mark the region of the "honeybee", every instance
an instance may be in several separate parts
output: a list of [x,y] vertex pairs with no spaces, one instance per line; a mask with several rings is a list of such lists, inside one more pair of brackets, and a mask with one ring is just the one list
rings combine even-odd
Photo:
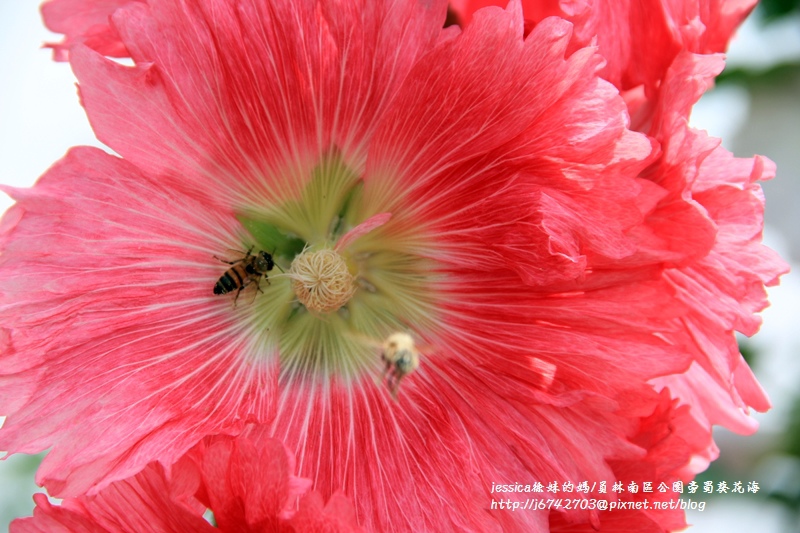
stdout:
[[384,341],[381,357],[386,364],[383,376],[385,380],[393,399],[397,400],[397,395],[400,383],[403,378],[417,369],[419,365],[419,354],[415,346],[413,338],[406,333],[399,332],[391,335]]
[[232,266],[217,280],[213,290],[215,295],[222,295],[236,290],[234,306],[242,290],[254,283],[261,293],[260,282],[263,276],[269,285],[269,279],[267,273],[273,269],[275,265],[272,255],[264,251],[252,255],[253,246],[251,246],[240,260],[232,261],[227,261],[214,256],[217,259]]

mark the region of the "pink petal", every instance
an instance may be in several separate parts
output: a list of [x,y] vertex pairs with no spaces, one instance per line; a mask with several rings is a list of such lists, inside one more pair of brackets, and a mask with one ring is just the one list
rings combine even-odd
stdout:
[[114,57],[127,57],[129,54],[115,29],[110,23],[110,17],[117,9],[130,2],[144,0],[49,0],[41,6],[42,17],[47,28],[53,32],[65,34],[65,38],[59,43],[49,43],[45,46],[52,48],[54,53],[54,59],[58,61],[67,61],[69,49],[76,43],[82,43],[104,55]]
[[363,531],[358,525],[352,502],[340,493],[334,493],[325,505],[321,494],[315,492],[310,492],[301,499],[298,511],[289,522],[296,530],[311,533],[355,533]]
[[383,225],[391,219],[391,213],[380,213],[369,218],[352,229],[340,238],[335,247],[336,250],[344,249],[361,236],[362,236]]
[[62,532],[81,533],[136,533],[144,531],[156,531],[166,533],[212,533],[218,530],[210,525],[200,514],[196,514],[170,498],[169,480],[165,477],[162,466],[154,463],[133,478],[114,483],[102,491],[94,498],[83,497],[66,499],[58,506],[51,505],[44,494],[37,494],[33,497],[37,504],[33,517],[14,520],[9,531],[16,533]]
[[280,1],[253,5],[210,0],[189,6],[180,2],[132,3],[114,13],[114,23],[137,66],[124,68],[83,47],[73,51],[71,62],[80,84],[82,100],[98,138],[145,171],[180,175],[204,182],[203,188],[240,200],[262,194],[271,199],[277,194],[295,191],[301,184],[276,181],[275,176],[288,174],[303,176],[309,161],[315,161],[320,147],[338,147],[351,165],[363,165],[367,143],[392,94],[423,50],[432,44],[441,28],[447,2],[419,3],[374,3],[346,8],[339,4]]
[[207,440],[207,446],[203,454],[202,473],[211,508],[220,527],[232,531],[244,524],[255,529],[278,525],[281,516],[288,513],[296,498],[308,490],[311,482],[294,477],[291,470],[291,456],[281,442],[268,438],[264,431],[236,439],[224,437]]
[[[605,2],[596,0],[563,1],[559,0],[522,0],[525,17],[538,24],[549,16],[563,17],[575,25],[572,50],[595,43],[607,61],[602,76],[624,91],[644,84],[649,97],[654,96],[665,73],[677,54],[684,50],[704,54],[724,52],[735,30],[755,6],[756,0],[651,0],[631,2]],[[478,10],[491,5],[504,6],[507,2],[500,0],[456,0],[450,4],[463,23],[469,23]]]
[[[247,341],[239,340],[234,318],[228,311],[229,302],[215,301],[210,289],[219,275],[219,265],[213,254],[238,246],[231,240],[238,225],[232,213],[213,207],[216,201],[194,197],[197,191],[168,188],[125,163],[96,149],[78,148],[53,167],[32,190],[9,190],[24,213],[21,222],[6,236],[2,282],[2,318],[16,351],[3,353],[4,366],[21,369],[19,373],[0,377],[3,382],[26,392],[1,409],[10,414],[0,434],[3,449],[32,453],[53,446],[37,476],[55,494],[77,494],[88,490],[102,477],[108,482],[130,476],[156,457],[170,463],[209,432],[238,431],[247,417],[269,418],[270,374],[237,373]],[[242,386],[232,396],[223,392],[233,380]],[[41,253],[30,254],[29,242],[37,242]]]
[[[410,75],[375,140],[368,162],[368,176],[403,178],[406,197],[391,199],[386,207],[396,218],[404,214],[400,202],[412,204],[415,210],[404,215],[411,221],[422,220],[449,241],[440,254],[452,249],[474,248],[469,254],[485,266],[514,266],[526,284],[537,285],[582,277],[590,254],[618,259],[634,253],[635,245],[624,233],[641,220],[640,204],[650,205],[657,190],[631,179],[631,174],[647,165],[652,147],[643,136],[626,131],[625,106],[612,87],[595,76],[600,60],[588,49],[564,59],[570,26],[554,19],[541,23],[523,43],[520,15],[486,9],[460,36],[428,55]],[[430,120],[430,109],[436,106],[439,120]],[[494,79],[489,86],[479,80]]]
[[[159,463],[152,463],[133,477],[112,483],[92,497],[82,496],[66,499],[57,506],[51,505],[44,493],[34,496],[37,506],[32,517],[14,521],[10,530],[20,533],[35,532],[138,533],[144,531],[185,533],[291,531],[359,531],[352,505],[341,493],[333,497],[324,508],[318,494],[302,497],[299,511],[295,512],[295,501],[307,491],[310,482],[303,479],[300,488],[292,471],[294,460],[280,442],[265,436],[264,427],[250,426],[244,434],[236,439],[224,436],[208,437],[174,465],[168,474]],[[203,517],[204,509],[194,497],[208,498],[217,526],[213,528]]]

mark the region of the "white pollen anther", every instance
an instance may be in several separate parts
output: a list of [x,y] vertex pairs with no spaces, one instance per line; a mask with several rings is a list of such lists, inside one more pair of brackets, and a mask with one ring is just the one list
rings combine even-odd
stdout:
[[313,252],[304,252],[295,257],[288,275],[292,281],[292,287],[300,302],[308,309],[317,312],[329,312],[337,310],[347,303],[353,295],[356,289],[355,278],[350,272],[343,257],[331,249],[324,249]]

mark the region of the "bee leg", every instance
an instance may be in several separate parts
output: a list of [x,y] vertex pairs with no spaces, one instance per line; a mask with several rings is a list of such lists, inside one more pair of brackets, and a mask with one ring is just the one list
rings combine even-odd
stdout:
[[234,308],[236,308],[238,298],[244,287],[243,285],[242,287],[238,288],[234,300],[233,305],[234,303]]
[[213,255],[213,257],[221,262],[231,265],[235,265],[242,262],[245,258],[240,259],[233,261],[229,261],[221,258],[215,255]]
[[381,379],[381,381],[385,381],[389,375],[392,365],[392,363],[385,358],[385,354],[381,354],[382,359],[386,362],[386,365],[383,373]]
[[240,262],[242,261],[240,260],[233,261],[229,261],[219,258],[218,256],[214,255],[213,257],[221,262],[232,265],[234,265]]
[[[250,303],[251,305],[254,303],[258,293],[263,293],[263,292],[260,287],[260,285],[257,280],[256,283],[256,288],[257,290],[253,292],[253,298],[252,298]],[[254,281],[250,280],[249,280],[245,287],[250,285]]]
[[398,393],[400,380],[402,377],[402,375],[398,375],[395,368],[389,376],[389,378],[387,381],[387,385],[391,395],[392,399],[396,401]]
[[393,379],[390,387],[390,391],[394,400],[397,400],[398,393],[401,382],[408,373],[399,367],[395,366],[392,375]]
[[381,376],[380,383],[384,383],[387,389],[389,390],[393,397],[395,396],[394,389],[393,378],[394,374],[393,367],[393,363],[386,359],[384,352],[380,355],[386,364],[385,368]]

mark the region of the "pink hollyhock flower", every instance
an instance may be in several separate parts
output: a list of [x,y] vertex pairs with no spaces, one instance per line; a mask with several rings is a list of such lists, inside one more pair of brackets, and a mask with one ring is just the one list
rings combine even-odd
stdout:
[[[706,426],[690,415],[689,397],[653,389],[698,365],[713,380],[727,370],[697,337],[732,342],[731,328],[690,299],[680,283],[703,278],[697,268],[714,248],[731,263],[743,249],[759,255],[735,264],[752,285],[738,297],[719,275],[704,285],[710,295],[749,319],[762,303],[757,294],[782,266],[759,249],[757,208],[724,233],[714,226],[742,214],[700,210],[693,198],[676,195],[664,169],[697,170],[707,158],[691,144],[668,159],[652,148],[661,138],[628,131],[626,103],[600,75],[604,59],[594,49],[575,46],[568,22],[545,18],[524,38],[521,5],[479,11],[464,31],[442,28],[445,4],[181,1],[164,1],[152,6],[136,1],[116,10],[110,22],[136,66],[124,67],[77,43],[68,52],[96,135],[125,159],[86,148],[74,149],[30,190],[9,190],[19,203],[3,218],[0,267],[0,341],[3,347],[1,411],[10,415],[0,434],[0,448],[25,453],[53,447],[37,476],[53,495],[98,494],[156,461],[171,466],[208,434],[240,434],[251,420],[265,423],[298,457],[298,474],[311,479],[323,498],[342,490],[354,499],[359,523],[373,530],[529,530],[619,526],[619,515],[588,510],[512,512],[492,510],[492,485],[520,481],[610,483],[625,476],[657,482],[681,479],[692,455],[707,449]],[[420,367],[410,373],[383,343],[398,330],[412,335]],[[627,522],[665,530],[681,526],[683,514],[625,513]],[[752,166],[735,199],[752,207],[764,162]],[[387,366],[397,385],[397,402],[379,382]],[[686,240],[686,223],[700,220],[703,231]],[[230,295],[213,295],[215,285],[228,283]],[[314,518],[302,505],[296,516]]]
[[[312,481],[293,476],[294,459],[277,440],[269,438],[261,428],[249,428],[242,436],[235,438],[221,436],[207,437],[167,471],[157,462],[149,464],[142,471],[131,478],[114,482],[92,497],[67,498],[59,505],[52,505],[43,493],[33,496],[37,504],[33,517],[18,519],[11,524],[10,533],[106,532],[117,533],[151,531],[183,533],[224,531],[237,533],[272,531],[277,532],[361,532],[355,521],[355,512],[350,502],[340,494],[335,494],[326,506],[317,492],[307,492]],[[207,508],[212,511],[216,527],[212,526],[202,515]]]

